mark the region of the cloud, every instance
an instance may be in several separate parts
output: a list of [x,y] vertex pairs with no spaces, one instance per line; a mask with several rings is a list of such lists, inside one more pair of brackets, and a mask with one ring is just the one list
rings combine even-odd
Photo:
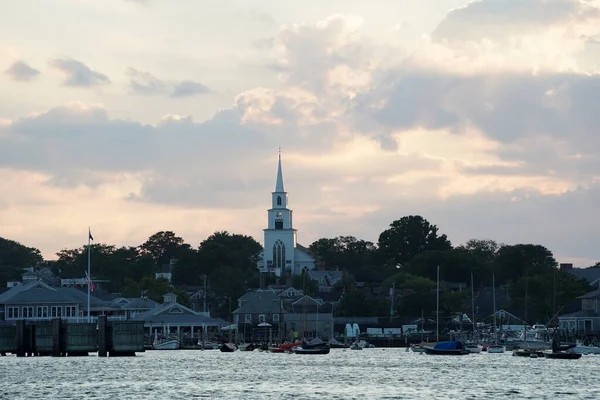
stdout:
[[16,61],[5,71],[13,80],[18,81],[30,81],[39,75],[40,71],[32,67],[26,63],[22,61]]
[[206,86],[200,83],[188,80],[176,83],[171,94],[172,97],[185,97],[200,94],[210,93],[210,89]]
[[581,27],[581,23],[596,23],[600,18],[600,10],[586,1],[578,0],[475,0],[464,6],[450,11],[446,17],[433,31],[432,36],[435,40],[463,41],[488,39],[495,40],[506,40],[519,36],[543,33],[553,29]]
[[58,69],[66,75],[64,83],[66,86],[79,87],[90,87],[110,83],[110,79],[105,75],[91,69],[83,63],[77,60],[70,58],[58,58],[51,61],[50,65]]
[[[449,13],[432,35],[417,42],[414,48],[401,51],[368,37],[358,17],[336,15],[315,23],[286,24],[275,34],[272,45],[257,49],[269,71],[278,73],[278,85],[252,87],[235,95],[232,106],[199,123],[190,115],[167,114],[151,125],[115,118],[104,106],[75,103],[0,122],[0,168],[10,186],[0,179],[0,188],[16,187],[8,204],[42,203],[18,225],[51,214],[47,223],[56,226],[74,207],[83,219],[94,219],[113,241],[147,236],[158,229],[175,229],[178,233],[195,238],[218,228],[260,236],[274,183],[277,146],[284,148],[284,176],[303,245],[320,237],[352,234],[372,241],[393,220],[408,214],[423,214],[457,244],[474,237],[490,237],[506,243],[533,242],[547,245],[562,257],[598,258],[592,238],[599,221],[594,209],[600,198],[597,177],[600,145],[595,128],[595,111],[600,82],[594,67],[593,47],[600,30],[587,3],[570,2],[486,0]],[[188,80],[171,81],[131,68],[128,73],[132,93],[167,96],[205,92],[205,86]],[[506,32],[479,25],[478,20],[505,24]],[[1,218],[15,218],[6,204]],[[63,230],[75,233],[77,221],[72,221]]]
[[148,72],[138,70],[133,68],[129,68],[126,73],[130,80],[130,87],[133,93],[142,95],[163,94],[167,93],[168,89],[168,85]]
[[145,71],[141,71],[133,68],[129,68],[126,73],[129,78],[129,86],[134,94],[143,95],[168,95],[175,98],[184,97],[210,93],[211,91],[208,87],[200,83],[190,80],[186,80],[178,82],[170,82],[159,79],[150,73]]

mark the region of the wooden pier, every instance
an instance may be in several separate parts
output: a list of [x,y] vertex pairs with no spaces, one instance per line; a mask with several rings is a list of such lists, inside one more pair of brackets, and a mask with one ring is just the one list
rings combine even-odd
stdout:
[[0,355],[15,354],[19,357],[32,356],[51,356],[55,357],[68,356],[86,356],[93,352],[98,352],[99,357],[134,356],[138,352],[144,352],[144,323],[140,321],[107,321],[106,316],[100,316],[97,323],[66,323],[60,319],[54,319],[50,321],[30,321],[18,320],[15,325],[6,325],[0,326]]

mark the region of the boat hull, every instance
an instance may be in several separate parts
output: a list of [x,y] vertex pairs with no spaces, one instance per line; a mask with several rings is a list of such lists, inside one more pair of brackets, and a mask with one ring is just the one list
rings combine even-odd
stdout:
[[327,347],[315,348],[304,348],[298,347],[300,348],[294,348],[293,351],[296,354],[302,354],[307,355],[311,354],[318,355],[322,355],[329,354],[331,348]]
[[507,349],[503,346],[488,346],[487,348],[487,352],[490,353],[495,354],[504,353],[506,350]]
[[167,340],[167,341],[156,343],[153,345],[153,349],[156,350],[176,350],[180,348],[180,344],[178,340]]
[[423,347],[415,345],[411,345],[410,348],[411,351],[417,353],[424,353],[425,351],[425,349]]
[[425,354],[432,355],[442,355],[455,356],[466,355],[471,354],[471,352],[467,350],[463,349],[438,349],[427,347],[424,348]]
[[514,350],[513,352],[513,356],[536,358],[543,357],[543,353],[542,351],[528,350],[518,349],[520,350]]
[[225,343],[221,345],[219,349],[222,352],[234,352],[237,350],[236,347],[232,344],[229,343]]
[[589,346],[585,346],[581,345],[582,346],[577,346],[573,347],[571,351],[575,353],[582,354],[600,354],[600,347]]
[[578,359],[582,357],[582,354],[569,352],[544,352],[543,354],[545,358],[554,359]]

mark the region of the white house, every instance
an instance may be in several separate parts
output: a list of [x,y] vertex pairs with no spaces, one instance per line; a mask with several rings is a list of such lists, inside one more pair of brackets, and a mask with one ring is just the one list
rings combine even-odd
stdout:
[[268,212],[268,226],[264,231],[264,248],[259,266],[260,271],[264,273],[270,273],[279,276],[285,275],[285,272],[290,272],[294,275],[300,275],[303,270],[311,270],[315,268],[315,260],[309,253],[307,248],[297,243],[297,230],[293,228],[292,210],[288,208],[288,194],[284,188],[281,163],[281,155],[279,155],[277,177],[275,190],[272,194],[272,205]]

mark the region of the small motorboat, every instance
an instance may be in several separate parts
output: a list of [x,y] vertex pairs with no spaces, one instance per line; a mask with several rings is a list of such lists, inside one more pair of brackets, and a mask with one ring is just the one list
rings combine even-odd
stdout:
[[363,350],[363,347],[362,347],[357,343],[356,342],[352,344],[349,348],[351,350]]
[[180,344],[179,340],[175,339],[166,339],[168,340],[156,341],[154,342],[153,347],[154,350],[176,350],[180,348]]
[[293,352],[296,354],[304,354],[308,355],[309,354],[322,355],[329,354],[330,350],[329,345],[325,347],[305,348],[301,347],[297,347],[293,348]]
[[425,351],[425,350],[424,346],[420,345],[412,344],[410,345],[410,349],[412,352],[419,353],[424,353]]
[[544,351],[542,355],[546,358],[553,359],[578,359],[582,357],[582,354],[572,352],[564,351],[560,351],[556,352],[552,351]]
[[224,343],[220,346],[219,350],[222,352],[234,352],[237,350],[236,346],[232,343]]
[[447,341],[445,342],[438,342],[434,347],[426,346],[424,348],[426,354],[431,355],[464,355],[471,354],[471,352],[465,349],[463,343],[459,341]]
[[337,340],[332,336],[329,341],[329,344],[330,348],[349,348],[349,346],[347,344],[340,342]]
[[513,351],[513,356],[525,357],[534,358],[538,358],[543,357],[543,352],[538,350],[521,349],[517,349]]
[[487,352],[493,354],[504,353],[506,350],[505,346],[499,345],[500,344],[495,344],[487,347]]
[[478,354],[482,352],[483,348],[483,346],[474,344],[468,344],[463,347],[471,353]]
[[253,343],[248,343],[250,344],[243,344],[239,346],[239,350],[242,351],[253,351],[257,348],[256,347]]

